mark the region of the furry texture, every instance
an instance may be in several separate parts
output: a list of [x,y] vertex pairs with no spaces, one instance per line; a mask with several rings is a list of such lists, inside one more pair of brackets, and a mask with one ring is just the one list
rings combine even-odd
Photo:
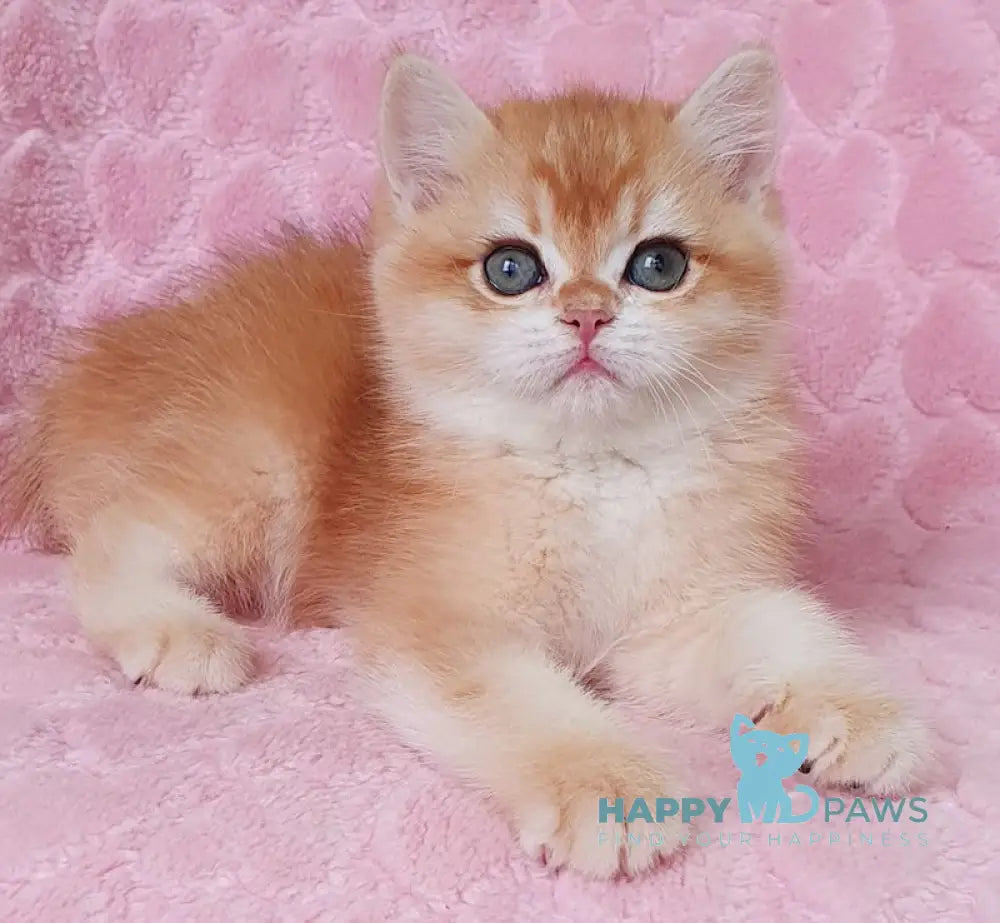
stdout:
[[[597,825],[593,814],[600,797],[650,799],[688,784],[630,740],[626,725],[586,687],[596,680],[610,697],[660,714],[686,707],[708,724],[725,725],[736,710],[810,735],[808,762],[817,780],[901,795],[928,754],[923,727],[819,602],[795,587],[791,542],[802,523],[786,369],[777,352],[783,308],[782,228],[773,183],[778,103],[776,64],[768,51],[749,48],[730,57],[681,105],[584,92],[503,104],[486,114],[443,72],[424,59],[404,54],[390,65],[381,98],[380,141],[385,179],[372,238],[360,246],[291,242],[236,266],[179,305],[144,310],[84,331],[62,352],[28,400],[3,498],[16,526],[42,518],[71,556],[75,599],[89,637],[118,661],[130,681],[183,693],[231,692],[249,679],[253,659],[243,631],[221,610],[218,586],[250,586],[263,614],[303,624],[333,624],[338,611],[359,642],[374,702],[407,738],[489,793],[509,815],[527,853],[597,878],[643,871],[681,846],[688,829],[678,820]],[[533,265],[525,290],[502,295],[483,267],[491,251],[513,242]],[[685,261],[665,290],[636,283],[630,265],[650,242]]]

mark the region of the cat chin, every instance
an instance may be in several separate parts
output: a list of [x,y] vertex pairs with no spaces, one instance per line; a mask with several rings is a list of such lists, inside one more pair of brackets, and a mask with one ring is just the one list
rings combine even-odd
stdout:
[[656,420],[656,407],[639,392],[605,378],[581,376],[579,380],[571,380],[530,395],[504,389],[466,390],[412,386],[407,389],[403,404],[408,405],[416,423],[444,435],[486,444],[501,444],[519,451],[548,451],[559,445],[585,451],[623,437],[628,431],[645,428]]
[[566,377],[557,384],[548,397],[546,402],[555,415],[568,425],[578,425],[582,422],[604,423],[625,422],[633,417],[635,397],[616,380],[607,375],[588,373],[581,374],[577,373]]

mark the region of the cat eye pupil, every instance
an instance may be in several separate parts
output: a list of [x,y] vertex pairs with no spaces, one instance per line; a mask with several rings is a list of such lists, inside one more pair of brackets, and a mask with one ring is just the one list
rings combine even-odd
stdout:
[[507,296],[520,295],[540,284],[545,278],[544,268],[538,256],[529,247],[506,245],[495,250],[486,257],[483,265],[485,278],[490,286],[498,293]]
[[686,275],[688,264],[688,254],[670,241],[658,240],[641,243],[633,253],[626,268],[625,277],[628,282],[647,290],[660,292],[669,291],[677,287]]

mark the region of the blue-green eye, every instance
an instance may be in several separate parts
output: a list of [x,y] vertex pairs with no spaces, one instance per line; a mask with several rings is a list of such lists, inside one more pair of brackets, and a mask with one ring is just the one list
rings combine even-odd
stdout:
[[484,273],[487,281],[494,290],[503,295],[510,296],[520,295],[542,283],[545,277],[544,267],[535,252],[526,246],[505,245],[495,250],[487,256],[484,262]]
[[685,276],[688,268],[688,254],[676,245],[666,240],[652,240],[640,244],[629,259],[625,274],[627,280],[632,284],[651,291],[660,292],[670,291],[678,286]]

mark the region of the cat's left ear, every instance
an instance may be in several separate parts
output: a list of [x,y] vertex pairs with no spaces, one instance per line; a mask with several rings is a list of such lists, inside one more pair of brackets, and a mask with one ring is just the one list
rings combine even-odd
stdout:
[[385,177],[396,204],[415,210],[420,210],[438,200],[443,193],[458,181],[469,154],[488,141],[496,130],[484,113],[446,73],[428,60],[414,55],[405,54],[395,58],[390,65],[383,84],[380,109],[379,144]]
[[719,66],[687,100],[674,118],[688,144],[717,170],[730,191],[741,199],[754,196],[772,185],[775,165],[780,107],[779,94],[779,72],[774,54],[762,47],[751,47],[734,54]]
[[808,734],[804,733],[793,734],[785,735],[785,739],[792,747],[797,756],[801,757],[804,762],[808,751]]

